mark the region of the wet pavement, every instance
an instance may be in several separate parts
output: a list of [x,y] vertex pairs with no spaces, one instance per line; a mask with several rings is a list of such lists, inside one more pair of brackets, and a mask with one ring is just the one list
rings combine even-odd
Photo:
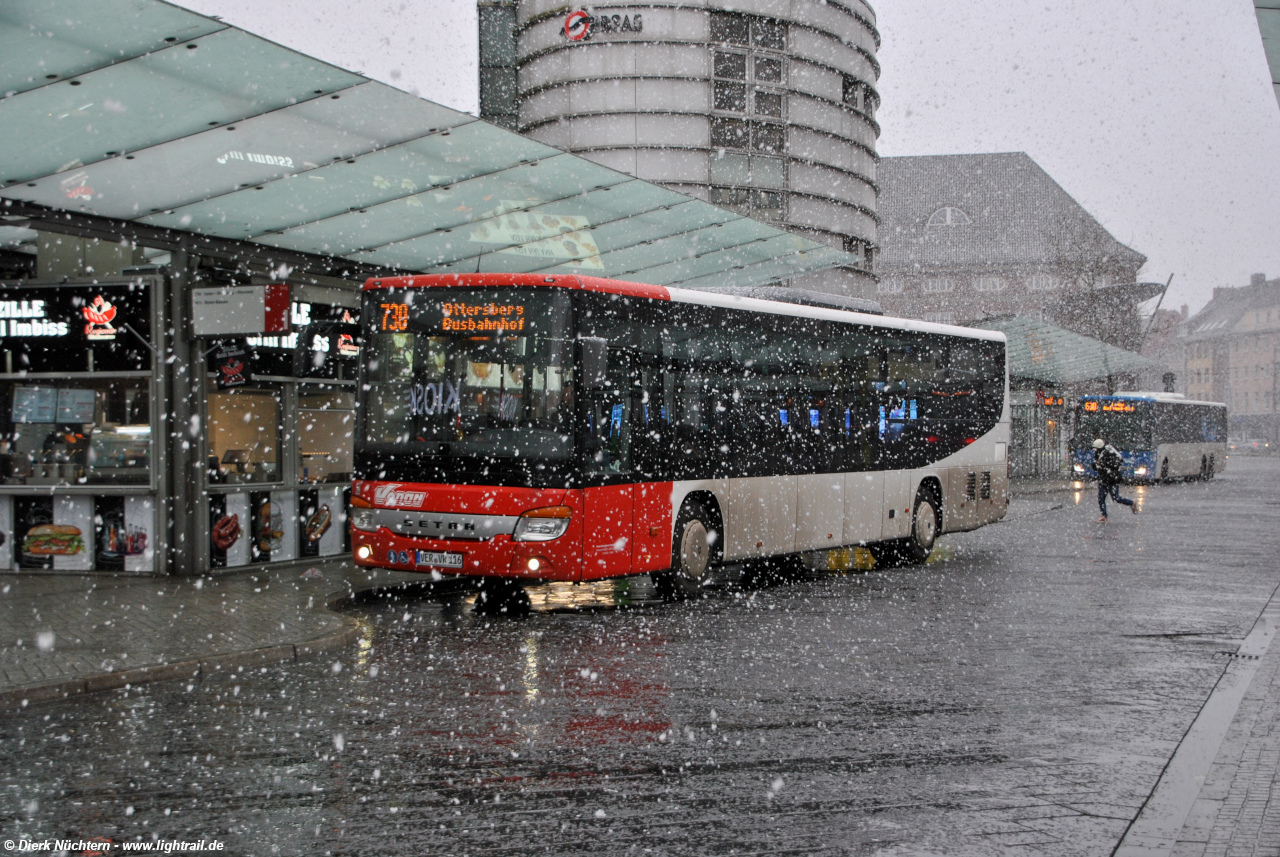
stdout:
[[[6,836],[217,837],[231,854],[1110,854],[1121,841],[1277,586],[1280,504],[1274,493],[1280,462],[1235,459],[1217,481],[1139,489],[1143,513],[1096,525],[1092,493],[1057,492],[1016,500],[1005,523],[944,539],[936,561],[920,568],[821,576],[749,590],[730,579],[694,603],[663,605],[643,578],[587,587],[535,587],[531,614],[517,618],[477,616],[468,597],[403,593],[357,606],[359,642],[341,653],[86,696],[0,715],[0,812]],[[1276,674],[1266,674],[1240,707],[1254,718],[1223,745],[1271,778],[1268,699]],[[1208,827],[1248,801],[1226,787]]]

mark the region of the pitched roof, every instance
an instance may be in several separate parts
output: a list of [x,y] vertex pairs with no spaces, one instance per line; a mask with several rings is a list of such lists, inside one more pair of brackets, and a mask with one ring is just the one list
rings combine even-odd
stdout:
[[1102,342],[1034,319],[1017,316],[1008,316],[983,320],[969,325],[979,329],[1003,331],[1006,335],[1010,378],[1033,380],[1060,385],[1085,382],[1119,374],[1134,373],[1150,368],[1161,368],[1159,364],[1139,354],[1112,346]]
[[[1115,259],[1126,266],[1141,267],[1147,257],[1116,240],[1025,152],[882,158],[878,168],[879,197],[878,201],[880,253],[876,268],[887,271],[939,266],[1050,263],[1062,260],[1065,234],[1071,238],[1070,244]],[[962,210],[969,220],[968,224],[928,227],[930,217],[947,206]]]
[[1252,310],[1280,305],[1280,278],[1235,288],[1215,288],[1213,297],[1208,304],[1184,323],[1181,334],[1192,339],[1210,339],[1230,333],[1245,314]]

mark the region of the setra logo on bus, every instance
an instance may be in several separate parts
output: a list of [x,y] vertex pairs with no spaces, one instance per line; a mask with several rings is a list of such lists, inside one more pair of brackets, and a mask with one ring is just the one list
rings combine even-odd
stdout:
[[377,505],[383,506],[420,508],[425,502],[426,492],[414,491],[400,491],[401,483],[390,483],[378,487],[374,493],[374,500]]

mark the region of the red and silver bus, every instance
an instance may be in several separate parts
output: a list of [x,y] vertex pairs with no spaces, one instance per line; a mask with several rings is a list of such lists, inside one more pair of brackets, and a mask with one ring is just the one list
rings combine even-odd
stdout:
[[922,562],[941,533],[973,529],[1003,517],[1006,508],[1009,420],[1004,334],[812,306],[576,276],[475,274],[372,279],[363,286],[363,372],[359,386],[351,524],[356,564],[524,583],[592,580],[648,572],[663,593],[675,598],[696,592],[716,564],[866,545],[873,553]]

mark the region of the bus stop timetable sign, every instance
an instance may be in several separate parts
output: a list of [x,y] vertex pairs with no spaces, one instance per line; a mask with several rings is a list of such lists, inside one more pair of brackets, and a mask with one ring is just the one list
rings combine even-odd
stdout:
[[216,336],[273,333],[281,333],[289,331],[290,289],[288,283],[250,286],[197,288],[192,290],[192,332],[194,336]]

